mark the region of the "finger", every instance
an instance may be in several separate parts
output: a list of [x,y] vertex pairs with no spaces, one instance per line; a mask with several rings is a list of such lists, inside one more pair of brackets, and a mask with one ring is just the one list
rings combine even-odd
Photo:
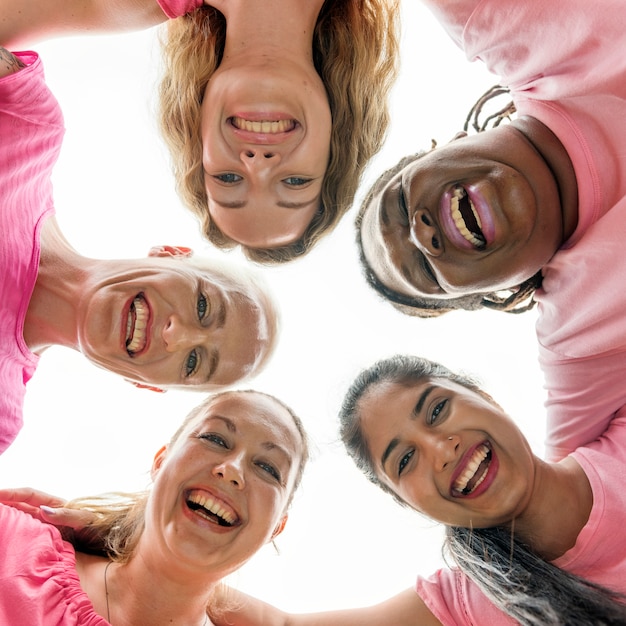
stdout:
[[49,494],[45,492],[26,487],[22,488],[0,489],[0,502],[11,503],[20,503],[38,507],[41,505],[46,505],[52,507],[59,507],[65,504],[65,499]]
[[39,515],[42,520],[57,526],[63,526],[78,530],[82,529],[88,526],[97,519],[97,515],[93,512],[82,510],[69,509],[61,507],[53,508],[42,504],[39,508]]

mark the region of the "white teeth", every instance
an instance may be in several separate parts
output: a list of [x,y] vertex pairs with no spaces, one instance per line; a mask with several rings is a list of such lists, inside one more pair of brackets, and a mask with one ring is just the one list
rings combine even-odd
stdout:
[[[127,318],[126,341],[126,348],[129,353],[137,352],[145,346],[147,321],[149,313],[148,307],[142,297],[139,296],[134,299],[133,304]],[[133,308],[134,310],[134,326],[133,323]]]
[[[451,216],[460,234],[473,245],[477,247],[483,246],[484,242],[477,238],[469,230],[466,225],[459,208],[460,200],[466,196],[466,192],[460,187],[455,187],[451,199],[450,208]],[[471,199],[468,198],[469,204],[478,225],[482,230],[482,224],[479,216],[475,209]]]
[[471,492],[465,493],[468,484],[473,477],[483,461],[485,460],[490,452],[490,447],[486,444],[481,444],[475,451],[467,465],[464,472],[455,481],[453,485],[453,489],[458,492],[467,495],[472,492],[482,483],[486,476],[488,471],[488,465],[484,470],[480,477],[473,486]]
[[261,121],[251,121],[238,117],[232,117],[232,123],[236,128],[250,132],[269,134],[274,134],[288,131],[294,128],[295,124],[293,120],[289,120],[269,121],[265,120]]
[[[196,510],[202,515],[203,513],[202,509],[206,509],[210,513],[217,516],[226,522],[227,525],[231,525],[235,523],[237,519],[236,515],[231,511],[226,510],[224,507],[209,495],[203,492],[193,491],[188,496],[187,500],[203,508]],[[206,515],[202,516],[210,520]]]

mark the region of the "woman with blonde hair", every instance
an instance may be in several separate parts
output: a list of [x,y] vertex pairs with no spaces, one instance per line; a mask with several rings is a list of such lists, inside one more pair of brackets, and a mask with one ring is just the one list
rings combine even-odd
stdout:
[[299,418],[277,398],[254,391],[234,391],[215,395],[193,410],[169,442],[156,453],[151,469],[152,485],[146,493],[115,494],[71,502],[72,510],[80,509],[90,518],[89,535],[67,542],[56,528],[28,515],[40,516],[26,504],[19,510],[0,504],[0,533],[4,547],[0,561],[0,623],[14,626],[61,625],[91,626],[164,625],[204,626],[210,624],[206,608],[217,611],[228,598],[220,594],[221,580],[239,568],[284,529],[289,505],[302,476],[308,456],[307,438]]
[[21,4],[0,1],[6,21],[0,28],[0,40],[10,47],[40,36],[144,28],[171,19],[162,38],[165,67],[160,87],[160,127],[171,154],[178,189],[185,204],[201,219],[203,231],[211,242],[226,249],[240,243],[249,259],[267,263],[283,262],[307,253],[322,236],[332,230],[351,205],[363,170],[370,159],[382,147],[389,121],[387,97],[397,73],[399,0],[261,0],[252,3],[241,0],[171,0],[107,3],[54,2]]

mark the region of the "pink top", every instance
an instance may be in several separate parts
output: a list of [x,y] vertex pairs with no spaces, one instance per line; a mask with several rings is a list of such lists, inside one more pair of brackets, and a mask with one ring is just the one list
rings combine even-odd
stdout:
[[14,626],[108,626],[108,622],[96,613],[90,600],[81,587],[76,567],[75,553],[73,547],[61,538],[59,531],[55,527],[43,523],[16,509],[0,504],[0,543],[2,550],[0,561],[0,624]]
[[203,5],[203,0],[157,0],[160,7],[168,18],[175,18],[190,12]]
[[39,358],[29,350],[23,339],[24,319],[37,276],[40,252],[39,233],[45,218],[54,213],[50,175],[59,153],[64,132],[62,113],[55,98],[45,85],[42,63],[35,52],[22,52],[17,54],[28,67],[0,79],[0,135],[2,142],[0,153],[0,287],[0,441],[0,452],[4,451],[14,439],[22,426],[22,413],[25,385],[32,376]]
[[530,2],[515,0],[424,0],[453,39],[464,51],[469,60],[481,59],[490,71],[499,76],[499,83],[509,86],[519,114],[533,116],[553,131],[565,147],[573,163],[578,183],[579,217],[577,229],[565,245],[569,246],[577,242],[591,224],[608,211],[626,192],[626,96],[626,13],[622,0],[603,0],[601,10],[587,0],[534,0]]
[[[588,521],[577,538],[576,545],[553,563],[559,567],[594,582],[626,594],[626,542],[622,540],[614,541],[614,537],[623,538],[623,528],[626,515],[626,491],[623,486],[626,463],[626,408],[615,417],[602,437],[589,445],[578,449],[572,455],[584,470],[590,482],[593,494],[593,507]],[[471,625],[475,626],[494,625],[503,626],[518,624],[494,606],[474,583],[456,569],[442,569],[427,579],[418,578],[416,589],[419,595],[434,615],[445,626]]]

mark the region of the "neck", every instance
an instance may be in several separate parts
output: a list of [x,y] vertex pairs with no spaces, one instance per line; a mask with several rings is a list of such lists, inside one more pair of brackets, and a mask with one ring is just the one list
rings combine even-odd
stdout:
[[566,241],[575,231],[578,221],[578,190],[575,172],[570,158],[562,143],[548,127],[534,118],[523,115],[512,123],[519,131],[523,133],[541,155],[550,169],[558,186],[561,202],[563,233],[562,242]]
[[114,626],[135,626],[139,624],[149,624],[153,626],[201,626],[211,624],[207,617],[207,605],[217,586],[216,582],[197,575],[181,575],[177,568],[155,568],[153,563],[147,563],[139,557],[133,557],[127,564],[113,563],[104,558],[77,553],[77,564],[82,586],[88,595],[96,611]]
[[314,28],[324,0],[263,0],[255,2],[249,2],[245,0],[217,0],[210,3],[225,15],[227,22],[226,38],[224,56],[221,64],[241,61],[257,64],[262,61],[268,62],[273,59],[280,61],[287,58],[307,58],[312,64],[312,44]]
[[80,286],[87,260],[80,256],[70,245],[61,233],[56,218],[47,219],[41,230],[41,252],[37,278],[27,312],[24,327],[24,339],[31,350],[36,353],[42,353],[49,345],[57,344],[77,348],[75,304],[80,293]]
[[524,511],[514,522],[514,532],[538,554],[547,560],[553,560],[561,556],[575,545],[578,536],[589,519],[593,503],[593,495],[587,476],[577,462],[572,457],[567,457],[558,463],[550,463],[537,459],[536,474],[533,489],[529,503]]

